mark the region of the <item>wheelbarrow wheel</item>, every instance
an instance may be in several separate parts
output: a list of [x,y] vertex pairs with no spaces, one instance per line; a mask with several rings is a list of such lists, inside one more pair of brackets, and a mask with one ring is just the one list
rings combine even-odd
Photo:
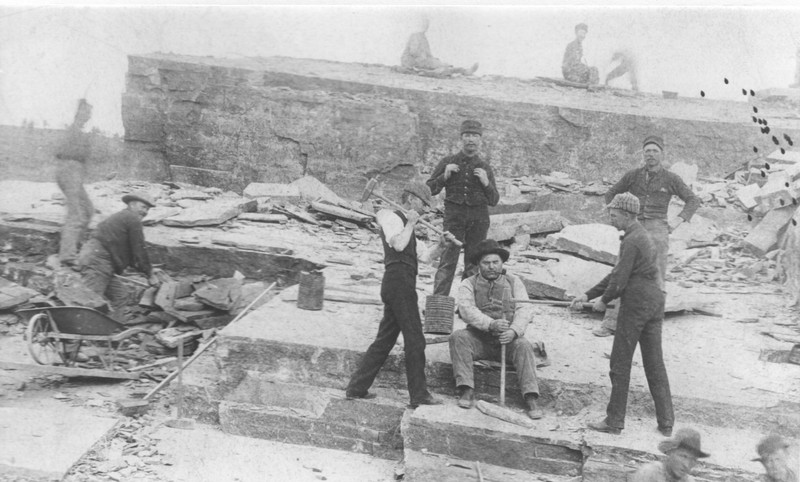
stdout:
[[47,336],[46,334],[50,329],[50,323],[49,316],[45,313],[41,313],[32,317],[29,322],[26,333],[28,345],[28,350],[31,356],[38,364],[45,365],[55,365],[63,362],[61,343],[55,339]]

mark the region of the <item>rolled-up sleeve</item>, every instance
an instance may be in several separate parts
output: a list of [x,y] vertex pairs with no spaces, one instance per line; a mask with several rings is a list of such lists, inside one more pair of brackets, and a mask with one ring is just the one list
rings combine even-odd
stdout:
[[462,281],[458,291],[457,303],[459,314],[466,324],[479,330],[488,332],[493,319],[480,311],[475,302],[474,289],[469,278]]

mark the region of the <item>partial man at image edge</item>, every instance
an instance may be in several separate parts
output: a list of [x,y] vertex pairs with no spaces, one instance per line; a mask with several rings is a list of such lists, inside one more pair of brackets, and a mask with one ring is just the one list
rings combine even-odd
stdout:
[[478,266],[478,273],[462,281],[458,293],[457,301],[459,314],[468,328],[455,331],[450,337],[449,346],[456,386],[459,395],[458,406],[467,409],[472,408],[474,401],[474,381],[473,364],[475,360],[500,360],[502,344],[507,347],[506,357],[515,367],[521,391],[527,406],[527,415],[532,419],[541,419],[544,412],[536,405],[539,394],[534,346],[524,335],[533,317],[532,305],[514,302],[515,297],[527,298],[527,290],[521,279],[506,272],[503,266],[509,257],[509,252],[501,247],[495,240],[487,239],[477,245],[472,262]]
[[[464,265],[462,280],[474,274],[476,269],[472,261],[477,244],[487,238],[490,221],[488,207],[498,205],[500,197],[491,166],[480,157],[482,142],[483,128],[480,122],[473,120],[466,120],[461,123],[460,132],[461,150],[457,154],[445,157],[438,163],[427,182],[433,196],[445,189],[444,212],[444,230],[451,233],[464,244]],[[435,276],[433,294],[445,296],[449,296],[455,274],[461,247],[451,243],[443,254]]]
[[[684,222],[689,222],[699,207],[701,202],[679,175],[670,171],[663,165],[665,144],[663,138],[651,134],[643,140],[643,166],[629,171],[615,184],[608,191],[605,196],[606,203],[610,203],[617,194],[628,192],[636,196],[640,204],[639,221],[646,231],[651,235],[656,248],[659,271],[659,282],[662,290],[666,290],[665,286],[669,248],[669,234]],[[611,336],[616,328],[618,315],[614,309],[604,317],[602,325],[593,332],[596,336]],[[673,195],[685,202],[683,210],[672,220],[668,220],[668,208]]]
[[800,457],[796,454],[791,454],[789,450],[791,444],[783,437],[777,434],[770,434],[760,440],[757,445],[756,450],[759,456],[752,460],[759,462],[765,467],[766,474],[758,480],[765,482],[800,482],[798,475],[800,475]]
[[624,427],[632,363],[637,344],[640,345],[643,366],[655,407],[658,429],[664,435],[671,435],[674,422],[674,415],[670,387],[662,352],[662,327],[664,315],[664,294],[659,285],[656,249],[650,236],[637,220],[637,215],[640,211],[638,198],[630,193],[622,193],[615,196],[611,203],[607,206],[612,225],[619,230],[624,231],[617,262],[610,274],[583,295],[573,299],[572,309],[580,309],[583,303],[596,298],[593,309],[598,312],[603,312],[612,300],[619,298],[619,319],[610,358],[610,375],[612,389],[604,420],[587,424],[590,429],[618,435]]
[[437,405],[443,403],[428,391],[425,370],[425,350],[426,346],[418,304],[416,285],[418,270],[418,261],[431,262],[445,250],[454,237],[449,233],[444,233],[439,242],[433,249],[428,250],[422,242],[416,242],[415,227],[420,215],[433,204],[427,185],[420,183],[411,183],[404,188],[400,202],[407,212],[382,209],[376,216],[384,251],[384,274],[381,286],[381,298],[384,304],[383,317],[378,327],[377,335],[359,362],[349,381],[345,394],[347,399],[372,399],[376,395],[368,391],[396,343],[398,336],[402,332],[406,374],[411,408],[421,405]]
[[691,472],[697,463],[698,459],[710,457],[708,453],[701,451],[701,436],[696,430],[689,428],[683,428],[676,431],[675,437],[658,443],[658,448],[662,453],[666,454],[666,458],[662,461],[651,462],[641,467],[629,478],[629,482],[694,482],[695,478],[691,476]]

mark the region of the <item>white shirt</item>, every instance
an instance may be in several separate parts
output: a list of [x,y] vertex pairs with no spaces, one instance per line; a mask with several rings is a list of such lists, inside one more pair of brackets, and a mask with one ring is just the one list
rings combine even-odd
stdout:
[[[376,214],[376,220],[384,235],[387,243],[391,245],[390,240],[395,236],[401,233],[405,227],[403,220],[393,210],[383,209]],[[424,242],[417,240],[417,259],[423,262],[428,263],[432,262],[431,256],[434,250],[430,249]]]

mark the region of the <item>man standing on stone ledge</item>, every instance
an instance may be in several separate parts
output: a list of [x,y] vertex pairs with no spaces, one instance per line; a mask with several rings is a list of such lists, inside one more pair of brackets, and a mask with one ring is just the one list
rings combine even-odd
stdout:
[[86,176],[86,163],[91,154],[91,147],[89,135],[82,130],[91,117],[93,107],[83,98],[79,100],[74,119],[57,148],[55,155],[57,160],[56,177],[57,184],[65,196],[66,214],[60,238],[59,261],[64,264],[70,266],[75,265],[79,247],[94,213],[94,207],[84,187],[84,183]]
[[573,300],[572,309],[579,309],[583,303],[595,298],[593,311],[604,312],[608,303],[618,298],[620,306],[619,328],[615,334],[610,359],[610,376],[612,387],[606,418],[601,421],[587,424],[590,429],[608,433],[619,434],[624,427],[633,357],[638,344],[640,346],[643,366],[655,408],[659,432],[670,437],[674,423],[674,414],[669,383],[662,352],[662,328],[664,313],[664,294],[659,285],[656,249],[650,236],[636,219],[640,210],[639,201],[635,195],[626,192],[616,195],[607,207],[611,225],[624,233],[622,238],[617,262],[610,274],[583,295]]
[[[641,207],[637,218],[641,224],[651,235],[657,251],[660,287],[664,292],[669,246],[669,234],[683,222],[689,222],[700,205],[700,200],[678,175],[670,171],[663,166],[664,141],[661,137],[652,135],[645,138],[643,145],[644,166],[629,171],[613,186],[608,191],[605,196],[606,203],[610,203],[617,194],[629,192],[637,197]],[[616,328],[617,318],[617,310],[610,310],[604,319],[602,326],[593,332],[597,336],[611,336]],[[679,197],[686,205],[675,219],[667,221],[668,207],[673,196]]]
[[[445,189],[444,216],[444,230],[451,233],[464,244],[464,268],[462,280],[475,273],[475,266],[472,262],[477,244],[486,238],[490,224],[488,207],[497,205],[500,197],[497,189],[493,172],[488,163],[482,160],[479,154],[482,143],[482,125],[476,120],[465,120],[461,126],[461,151],[455,155],[447,156],[439,162],[427,182],[433,196]],[[443,253],[435,276],[433,294],[445,296],[449,296],[461,249],[456,245],[451,243]]]
[[376,337],[352,374],[345,393],[348,400],[374,398],[376,394],[367,392],[397,341],[399,334],[403,334],[406,373],[411,408],[421,405],[437,405],[443,403],[428,391],[425,372],[425,340],[419,311],[416,284],[418,260],[429,262],[437,257],[453,239],[451,234],[445,233],[437,246],[429,250],[421,243],[417,243],[415,236],[415,227],[421,213],[433,203],[428,187],[419,182],[404,186],[401,202],[407,213],[384,209],[375,214],[383,246],[385,270],[381,286],[381,298],[384,304],[384,315],[379,325]]

